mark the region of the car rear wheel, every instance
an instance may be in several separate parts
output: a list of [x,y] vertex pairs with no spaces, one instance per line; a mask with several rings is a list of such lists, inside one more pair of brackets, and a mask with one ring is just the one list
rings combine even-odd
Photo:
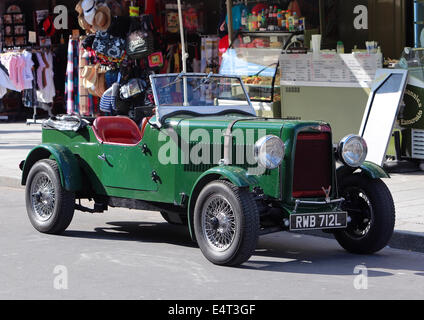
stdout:
[[26,188],[26,205],[28,217],[34,228],[40,232],[50,234],[60,234],[64,232],[70,224],[74,215],[75,199],[75,193],[67,191],[62,187],[60,177],[59,169],[57,163],[52,160],[45,159],[39,161],[32,167],[28,176]]
[[196,202],[194,213],[194,228],[197,241],[202,252],[208,260],[217,265],[234,266],[240,265],[249,259],[256,248],[260,227],[258,210],[256,204],[248,190],[241,189],[226,181],[215,181],[208,184],[201,192]]
[[347,211],[351,220],[348,225],[347,229],[335,232],[335,237],[341,246],[350,252],[360,254],[371,254],[379,251],[387,245],[391,238],[394,230],[395,220],[395,209],[393,199],[389,190],[385,184],[381,179],[373,179],[360,175],[352,175],[341,181],[340,190],[340,195],[346,199],[343,209]]

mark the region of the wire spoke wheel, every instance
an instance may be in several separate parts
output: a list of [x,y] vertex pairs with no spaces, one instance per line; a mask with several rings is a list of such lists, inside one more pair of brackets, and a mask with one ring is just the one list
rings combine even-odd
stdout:
[[344,205],[344,208],[348,213],[351,219],[351,221],[346,231],[351,237],[356,238],[361,238],[365,237],[368,233],[370,229],[373,222],[373,218],[374,214],[372,205],[370,200],[365,191],[360,188],[356,187],[350,187],[345,190],[344,198],[345,196],[346,201]]
[[44,173],[39,173],[34,179],[31,186],[31,203],[35,214],[37,219],[44,222],[50,219],[54,212],[56,201],[56,197],[54,185],[48,175]]
[[371,254],[379,251],[384,248],[388,244],[393,233],[395,222],[395,210],[392,196],[389,190],[385,184],[381,179],[372,179],[366,176],[358,174],[356,174],[343,178],[341,181],[339,192],[346,200],[342,208],[349,213],[350,221],[347,228],[342,230],[338,230],[334,232],[335,238],[343,248],[350,252],[358,254]]
[[56,161],[48,159],[42,159],[35,163],[32,167],[28,175],[25,193],[27,213],[31,223],[38,232],[53,234],[60,234],[64,232],[71,222],[74,214],[75,204],[75,193],[70,191],[65,190],[61,183],[59,166]]
[[256,248],[260,226],[258,209],[252,195],[247,188],[240,188],[226,181],[217,180],[207,184],[199,194],[197,198],[194,210],[194,218],[193,225],[196,238],[199,247],[206,258],[213,263],[217,265],[236,266],[241,264],[248,260]]
[[215,250],[224,251],[230,247],[234,240],[236,232],[236,218],[232,206],[226,199],[221,196],[211,196],[205,203],[202,214],[202,228],[204,235],[208,242]]

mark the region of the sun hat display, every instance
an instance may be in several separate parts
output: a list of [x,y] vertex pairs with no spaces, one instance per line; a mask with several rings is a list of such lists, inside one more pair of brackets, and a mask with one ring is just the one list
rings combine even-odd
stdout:
[[83,82],[83,86],[88,89],[88,88],[92,88],[95,84],[96,80],[96,75],[95,66],[90,65],[88,66],[84,66],[81,72],[82,82]]
[[94,29],[97,31],[107,31],[111,24],[112,17],[111,16],[111,12],[110,8],[106,5],[99,5],[96,10],[93,20],[92,24]]
[[96,9],[96,1],[94,0],[83,0],[81,6],[83,10],[84,19],[89,23],[87,24],[93,25],[94,17],[95,19]]
[[85,66],[84,67],[81,73],[82,81],[83,86],[89,90],[90,94],[94,95],[100,98],[106,90],[105,85],[106,87],[105,80],[105,71],[101,70],[100,64],[94,65]]
[[84,11],[82,7],[82,4],[83,0],[80,0],[77,4],[75,8],[75,12],[76,10],[78,14],[78,23],[79,25],[82,29],[87,31],[91,31],[92,27],[86,20],[84,17]]

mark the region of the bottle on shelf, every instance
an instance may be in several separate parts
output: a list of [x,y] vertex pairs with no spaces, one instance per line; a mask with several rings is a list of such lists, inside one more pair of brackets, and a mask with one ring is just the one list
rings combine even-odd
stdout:
[[293,31],[297,31],[298,29],[299,24],[299,20],[297,14],[297,12],[293,12],[293,27],[294,25]]
[[286,31],[287,30],[286,25],[287,27],[287,17],[286,19],[287,12],[284,10],[282,14],[282,18],[281,27],[283,31]]
[[248,16],[247,20],[248,26],[248,31],[251,32],[253,31],[252,15],[251,12]]
[[247,15],[247,11],[244,9],[243,8],[241,19],[241,25],[243,30],[247,30],[248,28]]
[[290,20],[291,14],[290,10],[287,10],[286,13],[286,31],[290,31]]
[[268,25],[267,17],[265,13],[265,10],[262,10],[261,19],[261,29],[262,27],[265,31],[267,29]]
[[305,17],[303,17],[299,18],[298,32],[299,31],[305,31],[306,29],[306,22]]
[[257,18],[257,28],[259,32],[263,27],[262,22],[262,13],[259,13],[258,11]]
[[345,52],[344,45],[342,41],[338,41],[337,44],[337,53],[340,54],[344,54]]
[[273,13],[273,22],[274,30],[278,30],[279,29],[278,26],[278,11],[277,6],[274,6]]
[[283,12],[280,8],[277,13],[277,21],[278,29],[281,30],[282,30],[283,14]]
[[290,32],[294,32],[295,30],[295,19],[293,15],[290,15],[288,19],[288,27],[289,25],[288,30]]
[[258,13],[254,12],[252,14],[252,31],[258,31],[258,21],[257,14]]

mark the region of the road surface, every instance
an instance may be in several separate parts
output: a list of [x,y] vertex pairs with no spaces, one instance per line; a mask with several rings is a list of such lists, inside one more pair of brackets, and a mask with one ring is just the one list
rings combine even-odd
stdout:
[[192,242],[186,228],[168,225],[158,213],[113,209],[104,214],[87,214],[77,212],[71,225],[63,236],[41,235],[32,227],[26,215],[23,190],[0,187],[0,299],[225,299],[424,299],[424,254],[386,248],[375,256],[361,256],[349,254],[342,250],[334,240],[287,233],[280,233],[261,237],[256,252],[248,262],[239,268],[229,268],[214,266],[205,259],[196,245]]

